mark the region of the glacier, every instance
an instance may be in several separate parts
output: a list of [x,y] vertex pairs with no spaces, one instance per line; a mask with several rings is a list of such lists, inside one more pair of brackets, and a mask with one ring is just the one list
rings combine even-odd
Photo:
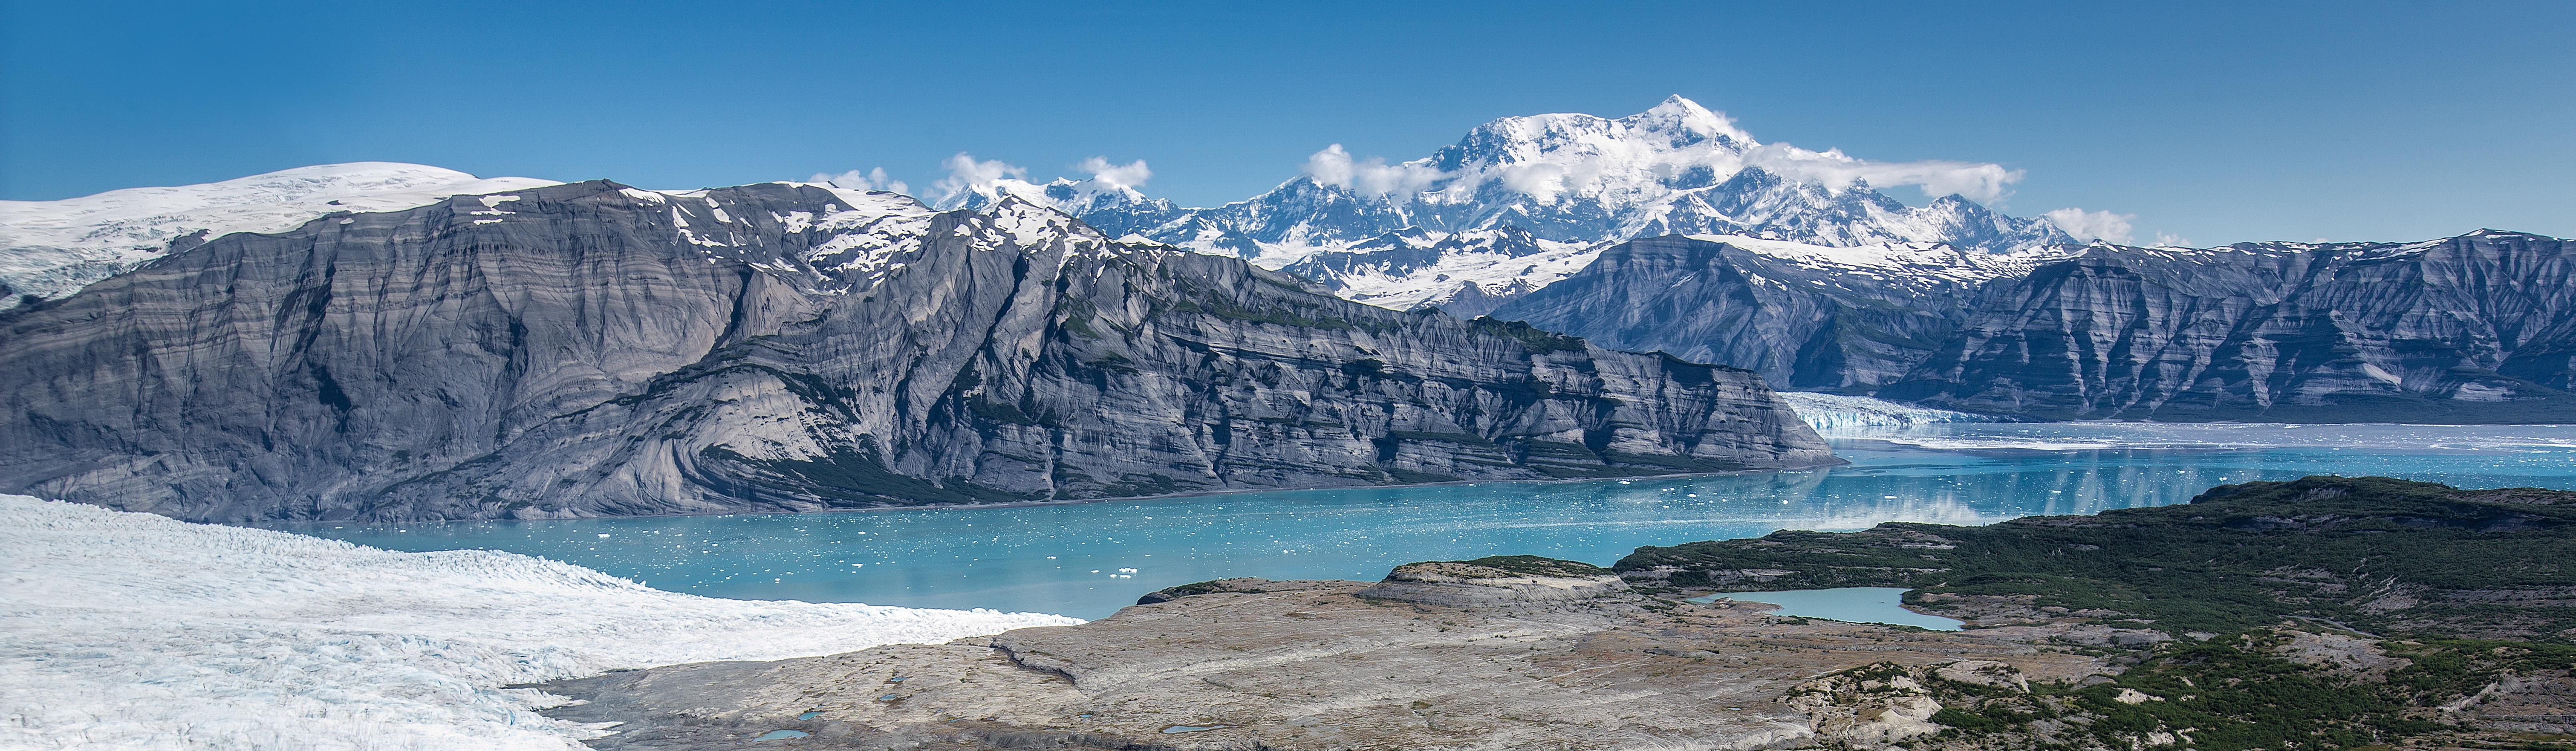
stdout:
[[2007,422],[2008,420],[1986,415],[1916,406],[1871,397],[1810,392],[1783,391],[1778,394],[1796,413],[1821,435],[1832,436],[1868,435],[1896,429],[1943,423]]
[[534,713],[553,697],[506,686],[659,665],[716,660],[767,660],[837,653],[890,643],[931,643],[1031,626],[1072,625],[1081,620],[1054,615],[720,599],[666,592],[574,565],[497,551],[393,552],[278,531],[206,525],[23,496],[0,496],[0,716],[0,747],[32,749],[117,748],[581,749],[580,741],[614,731],[551,720]]
[[0,298],[0,310],[20,304],[26,296],[56,298],[175,250],[236,232],[281,232],[336,212],[387,212],[428,205],[452,196],[497,193],[560,184],[553,181],[520,177],[481,178],[464,172],[422,165],[384,162],[359,162],[302,167],[207,184],[123,189],[57,201],[0,201]]

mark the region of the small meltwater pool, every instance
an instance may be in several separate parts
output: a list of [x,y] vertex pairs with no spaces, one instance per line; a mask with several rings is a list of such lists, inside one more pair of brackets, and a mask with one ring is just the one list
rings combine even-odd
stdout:
[[1780,605],[1775,615],[1803,617],[1837,621],[1911,626],[1932,630],[1956,631],[1964,624],[1960,620],[1918,613],[1901,607],[1904,588],[1884,587],[1851,587],[1827,589],[1724,593],[1691,599],[1690,602],[1709,603],[1721,598]]

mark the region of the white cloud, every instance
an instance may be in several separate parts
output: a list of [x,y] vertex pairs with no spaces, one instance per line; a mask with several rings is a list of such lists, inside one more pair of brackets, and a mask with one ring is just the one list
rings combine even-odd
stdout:
[[1558,165],[1546,163],[1513,166],[1502,171],[1500,176],[1502,184],[1509,189],[1532,197],[1542,204],[1552,204],[1559,195],[1567,190],[1567,170]]
[[1125,188],[1140,188],[1153,175],[1145,161],[1140,159],[1124,165],[1113,164],[1101,156],[1094,156],[1079,163],[1076,168],[1091,174],[1093,179],[1104,184]]
[[1326,149],[1311,154],[1303,171],[1320,184],[1339,187],[1348,187],[1352,179],[1354,168],[1352,160],[1342,145],[1335,142]]
[[1991,203],[2006,196],[2006,186],[2022,179],[2024,173],[1995,164],[1936,160],[1909,162],[1874,162],[1852,158],[1835,149],[1817,152],[1779,143],[1757,146],[1745,152],[1745,163],[1787,178],[1821,183],[1838,191],[1863,180],[1875,188],[1907,184],[1920,187],[1927,196],[1937,197],[1954,194],[1983,203]]
[[2044,218],[2077,240],[2086,242],[2101,241],[2120,244],[2131,242],[2133,214],[2118,214],[2107,211],[2091,211],[2071,207],[2044,212]]
[[2159,247],[2192,247],[2192,243],[2188,239],[2170,233],[2158,232],[2153,245]]
[[837,174],[815,173],[807,182],[827,183],[840,188],[856,190],[887,191],[909,194],[909,186],[901,181],[891,179],[883,168],[879,167],[864,172],[852,170]]
[[1310,155],[1304,170],[1318,184],[1349,189],[1364,195],[1417,194],[1448,174],[1424,164],[1410,163],[1387,165],[1382,158],[1372,157],[1365,161],[1355,161],[1340,143]]
[[977,188],[988,187],[1003,179],[1026,179],[1026,169],[997,160],[981,161],[975,159],[965,152],[959,152],[943,162],[943,167],[949,174],[932,185],[933,191],[945,196],[955,196]]

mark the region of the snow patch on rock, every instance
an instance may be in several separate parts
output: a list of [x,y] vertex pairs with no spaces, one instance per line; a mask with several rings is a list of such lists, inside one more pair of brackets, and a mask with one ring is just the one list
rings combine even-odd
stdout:
[[1691,239],[1720,243],[1814,269],[1828,269],[1850,273],[1919,279],[1936,277],[1971,283],[2025,275],[2042,264],[2072,258],[2081,253],[2081,247],[2033,248],[2001,253],[1967,250],[1940,243],[1920,242],[1832,246],[1735,235],[1690,235]]

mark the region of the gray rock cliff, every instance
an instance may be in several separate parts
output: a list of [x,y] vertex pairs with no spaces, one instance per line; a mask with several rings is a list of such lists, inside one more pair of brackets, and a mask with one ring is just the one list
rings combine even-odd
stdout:
[[2463,236],[2419,243],[2247,244],[2204,250],[2098,247],[1995,284],[1942,352],[1880,394],[1952,408],[2058,418],[2506,423],[2576,423],[2576,272],[2576,243],[2530,234],[2483,230]]
[[1574,332],[1613,348],[1668,352],[1693,361],[1722,362],[1759,371],[1774,385],[1790,389],[1864,393],[1900,379],[1941,350],[1968,317],[1980,288],[1994,278],[2027,270],[2026,258],[1932,246],[1900,254],[1884,265],[1860,265],[1762,253],[1714,240],[1667,236],[1635,240],[1608,248],[1586,270],[1502,305],[1492,315],[1562,332]]
[[1833,461],[1821,443],[1752,372],[1616,351],[1520,325],[1365,307],[1235,260],[1115,242],[1062,214],[1017,202],[940,214],[900,196],[783,183],[665,194],[594,181],[449,201],[397,213],[329,215],[286,233],[227,235],[57,300],[0,315],[0,489],[204,520],[491,518],[810,510],[911,504],[1046,501],[1218,490],[1621,475],[1802,466]]
[[1503,305],[1492,314],[1625,350],[1670,352],[1685,359],[1750,367],[1781,388],[1873,395],[1952,409],[2050,419],[2267,420],[2339,422],[2540,423],[2576,421],[2576,250],[2565,239],[2486,230],[2459,237],[2418,243],[2253,243],[2208,249],[2089,246],[1993,255],[1938,246],[1786,250],[1675,236],[1642,239],[1605,249],[1593,266]]

